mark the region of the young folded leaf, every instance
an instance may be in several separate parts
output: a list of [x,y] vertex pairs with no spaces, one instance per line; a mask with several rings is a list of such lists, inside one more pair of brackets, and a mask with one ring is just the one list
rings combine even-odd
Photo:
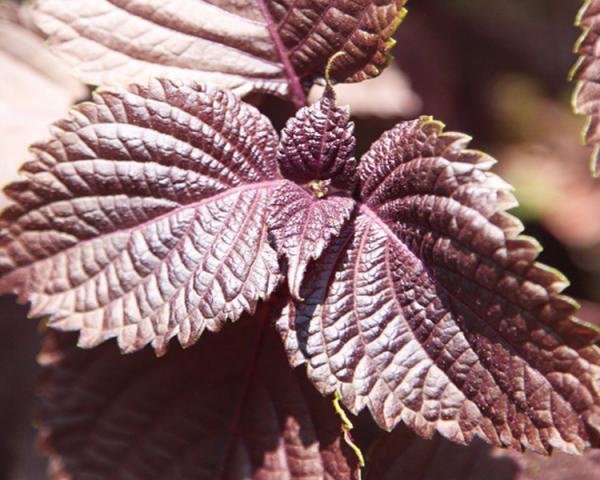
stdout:
[[184,347],[193,344],[204,329],[219,330],[227,319],[235,320],[245,311],[253,311],[259,299],[268,297],[280,279],[275,251],[268,245],[265,219],[271,190],[280,182],[275,160],[277,135],[267,118],[232,94],[202,86],[161,80],[152,82],[149,87],[98,91],[93,101],[79,105],[69,119],[55,124],[52,139],[34,146],[35,158],[22,168],[25,179],[9,186],[6,193],[16,203],[1,214],[0,263],[0,292],[13,292],[32,303],[31,316],[51,315],[50,325],[61,329],[81,331],[80,346],[89,347],[115,336],[123,351],[135,351],[151,341],[158,352],[163,352],[170,338],[176,335]]
[[591,162],[592,173],[596,176],[600,175],[600,56],[599,52],[600,46],[600,0],[586,0],[577,17],[576,24],[583,29],[583,33],[579,39],[575,48],[576,52],[581,55],[570,76],[576,79],[577,83],[572,101],[574,110],[578,113],[587,116],[588,120],[584,132],[584,139],[586,144],[594,147]]
[[290,292],[294,298],[299,298],[300,287],[308,264],[311,260],[318,259],[332,240],[339,235],[341,229],[349,218],[355,206],[355,202],[352,198],[340,196],[331,196],[320,199],[292,182],[286,182],[275,190],[269,209],[269,214],[267,218],[269,229],[276,250],[283,253],[288,261],[287,277]]
[[312,106],[301,109],[287,123],[282,132],[280,143],[277,150],[277,158],[283,175],[299,184],[307,184],[314,181],[314,188],[318,187],[318,182],[325,182],[338,190],[351,191],[356,180],[357,161],[354,156],[356,141],[353,135],[354,123],[350,121],[350,113],[347,107],[342,109],[336,105],[335,94],[331,88],[327,88],[322,98]]
[[349,120],[349,110],[336,106],[333,90],[329,87],[322,98],[312,106],[303,108],[289,121],[283,130],[277,156],[279,166],[284,176],[303,186],[287,181],[275,191],[270,207],[268,219],[269,230],[277,251],[284,254],[288,261],[288,281],[290,292],[295,298],[299,298],[299,289],[307,266],[310,260],[318,259],[322,252],[339,233],[354,209],[355,202],[350,196],[355,180],[357,162],[354,156],[355,140],[352,134],[354,126]]
[[[230,325],[217,335],[204,335],[198,344],[186,351],[174,347],[164,358],[156,359],[149,349],[127,356],[121,356],[113,344],[106,344],[91,350],[77,349],[72,335],[49,331],[40,359],[45,366],[41,388],[41,443],[51,460],[51,478],[152,480],[173,479],[230,479],[269,480],[294,479],[317,480],[354,480],[358,474],[357,457],[341,438],[341,423],[334,410],[331,400],[320,396],[301,371],[293,371],[288,365],[277,334],[270,325],[257,326],[259,319],[242,318],[236,325]],[[263,305],[256,317],[268,315]]]
[[235,88],[241,95],[253,91],[267,92],[290,98],[297,106],[304,105],[306,89],[316,77],[321,76],[327,59],[338,50],[349,53],[332,68],[331,76],[338,81],[355,82],[376,76],[389,62],[389,50],[393,44],[391,37],[405,14],[403,6],[406,0],[374,0],[315,2],[308,4],[277,0],[213,1],[179,0],[165,2],[161,0],[120,1],[98,0],[37,0],[37,25],[50,36],[50,43],[58,53],[75,67],[83,81],[93,84],[127,84],[133,82],[145,83],[152,77],[181,78],[213,83],[223,88]]

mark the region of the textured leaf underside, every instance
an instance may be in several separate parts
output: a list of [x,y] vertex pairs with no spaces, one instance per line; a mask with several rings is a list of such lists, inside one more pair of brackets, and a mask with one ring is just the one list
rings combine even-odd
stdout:
[[131,82],[145,83],[152,77],[181,78],[213,83],[223,88],[232,88],[243,94],[253,90],[272,93],[291,98],[298,106],[305,103],[304,84],[321,76],[327,59],[338,50],[346,53],[332,68],[332,77],[339,81],[358,81],[378,75],[389,61],[388,51],[392,44],[391,37],[404,15],[403,0],[318,1],[307,4],[298,4],[289,0],[251,0],[234,2],[227,0],[175,0],[167,2],[160,0],[37,0],[37,23],[49,36],[54,49],[74,66],[83,80],[93,84],[127,84]]
[[[157,359],[149,349],[127,356],[121,356],[113,344],[106,344],[91,350],[77,349],[72,334],[48,331],[44,353],[39,357],[45,366],[42,386],[41,425],[42,446],[51,457],[51,478],[106,479],[286,480],[347,480],[356,478],[358,468],[355,456],[340,438],[341,425],[330,401],[317,393],[303,373],[290,369],[276,333],[267,325],[261,334],[257,318],[244,318],[235,325],[228,325],[221,333],[205,335],[191,349],[172,348],[165,357]],[[259,307],[258,318],[264,314]]]
[[359,171],[359,213],[307,272],[299,294],[304,301],[290,302],[277,323],[293,365],[308,362],[308,375],[323,394],[339,391],[344,404],[355,413],[367,406],[380,426],[390,430],[402,420],[422,436],[430,437],[436,430],[456,442],[468,442],[477,435],[494,444],[545,452],[555,448],[574,453],[597,441],[598,404],[597,379],[599,362],[597,349],[587,346],[598,334],[572,318],[576,308],[571,300],[559,294],[566,282],[555,272],[534,262],[540,248],[532,240],[518,236],[523,226],[503,210],[515,204],[506,184],[488,171],[493,161],[482,153],[464,149],[469,139],[463,135],[443,132],[441,124],[427,119],[403,123],[383,135],[362,159]]
[[127,91],[101,90],[92,101],[76,107],[69,120],[56,123],[51,141],[34,145],[35,159],[22,167],[25,179],[10,186],[6,192],[16,203],[3,213],[0,264],[0,291],[18,293],[23,301],[32,300],[32,315],[51,315],[50,324],[65,330],[81,330],[80,345],[88,347],[115,336],[124,351],[136,350],[151,342],[160,353],[175,334],[184,346],[192,344],[205,328],[218,331],[227,319],[234,320],[272,292],[279,278],[276,254],[268,244],[265,220],[270,193],[278,178],[275,162],[276,133],[266,118],[231,94],[193,84],[153,81],[148,88],[132,87]]
[[577,24],[582,28],[583,32],[576,46],[576,52],[581,56],[571,75],[578,81],[572,100],[575,111],[580,114],[587,116],[588,121],[584,131],[584,139],[586,144],[594,147],[591,160],[591,170],[596,177],[600,174],[600,37],[600,0],[586,0],[577,18]]

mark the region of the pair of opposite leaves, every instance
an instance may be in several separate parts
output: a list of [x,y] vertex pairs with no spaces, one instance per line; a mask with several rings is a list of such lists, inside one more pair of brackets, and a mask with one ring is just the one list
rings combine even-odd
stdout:
[[495,444],[546,452],[555,447],[572,453],[597,444],[599,351],[592,344],[598,334],[573,318],[577,306],[560,292],[567,282],[558,274],[534,262],[540,248],[531,240],[520,236],[521,224],[504,210],[515,203],[508,186],[488,170],[494,162],[484,154],[466,149],[467,136],[442,132],[442,125],[428,118],[406,122],[383,134],[357,163],[348,112],[336,106],[331,89],[315,105],[301,109],[278,137],[267,118],[232,94],[191,82],[156,80],[145,86],[102,90],[53,127],[53,139],[33,146],[35,158],[23,166],[24,179],[7,187],[14,204],[3,212],[0,251],[0,289],[32,302],[32,315],[49,315],[52,327],[80,331],[80,344],[88,348],[114,336],[124,351],[136,351],[149,342],[161,353],[175,334],[184,346],[193,344],[204,330],[219,331],[226,322],[256,309],[260,299],[268,299],[286,276],[290,294],[273,297],[274,320],[292,365],[308,364],[308,377],[323,395],[338,391],[344,404],[355,413],[367,406],[380,426],[390,430],[402,420],[421,435],[430,436],[436,430],[452,440],[466,442],[478,435]]

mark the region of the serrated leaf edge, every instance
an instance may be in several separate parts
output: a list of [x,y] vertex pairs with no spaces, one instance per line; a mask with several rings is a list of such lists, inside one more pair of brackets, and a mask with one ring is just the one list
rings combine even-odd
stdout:
[[580,80],[576,79],[580,69],[586,57],[581,51],[582,44],[584,43],[590,33],[591,29],[583,25],[583,18],[590,7],[593,0],[584,0],[584,2],[578,11],[574,22],[574,26],[580,28],[582,32],[574,44],[573,51],[578,57],[575,63],[568,72],[568,82],[576,81],[571,97],[571,108],[574,113],[585,117],[585,123],[581,131],[580,138],[581,145],[592,146],[593,148],[589,161],[589,170],[591,175],[596,178],[600,178],[600,144],[592,145],[587,140],[591,126],[592,120],[591,115],[581,113],[577,108],[576,103],[584,84],[584,80]]
[[[579,309],[579,303],[571,297],[561,293],[571,284],[564,274],[555,268],[547,265],[538,261],[533,261],[532,266],[543,270],[552,275],[555,281],[553,283],[554,287],[550,293],[553,298],[561,300],[572,305],[575,309]],[[476,165],[484,172],[492,178],[501,178],[489,170],[498,161],[489,155],[476,149],[466,148],[461,148],[461,154],[472,154],[478,157]],[[445,131],[446,125],[432,116],[421,116],[419,119],[422,127],[430,125],[439,131],[436,133],[441,137],[461,136],[470,141],[471,137],[457,132]],[[515,234],[509,231],[503,230],[506,240],[514,240],[526,242],[539,254],[543,249],[538,240],[531,236],[521,233]],[[595,333],[596,341],[600,341],[600,326],[598,326],[580,319],[575,316],[570,316],[568,320],[575,325],[582,326]],[[496,211],[496,213],[505,213],[510,216],[521,231],[525,228],[522,222],[501,205]],[[515,190],[511,185],[509,190]],[[516,198],[514,206],[518,205]],[[600,393],[600,384],[597,391]],[[589,5],[592,0],[587,0]]]
[[[90,94],[90,99],[79,102],[71,106],[66,115],[50,124],[48,128],[48,134],[45,139],[34,143],[27,147],[28,153],[35,154],[43,150],[39,147],[52,139],[59,133],[64,131],[62,126],[65,121],[76,120],[84,108],[97,105],[97,100],[101,100],[104,94],[137,94],[136,89],[141,88],[149,88],[156,82],[161,82],[165,81],[179,87],[192,86],[200,86],[204,89],[204,93],[221,92],[231,95],[247,108],[254,110],[266,119],[255,106],[244,101],[239,93],[229,90],[224,90],[213,84],[176,78],[152,77],[147,82],[133,83],[124,86],[114,85],[99,85],[92,88]],[[36,293],[27,297],[23,290],[19,291],[13,288],[10,293],[16,295],[16,301],[20,304],[28,304],[27,319],[37,319],[43,331],[50,328],[63,332],[76,332],[78,336],[77,343],[78,348],[91,349],[111,339],[115,339],[121,354],[129,354],[138,352],[147,345],[151,345],[157,357],[161,357],[168,353],[168,346],[172,339],[179,336],[179,329],[175,329],[164,341],[164,346],[160,347],[155,339],[149,340],[146,344],[132,348],[123,343],[118,332],[91,344],[84,338],[85,334],[84,329],[64,328],[61,321],[54,320],[55,314],[39,313],[32,306],[35,302]],[[12,199],[9,193],[12,184],[26,180],[27,173],[24,169],[28,162],[26,161],[19,166],[16,178],[8,184],[1,187],[0,191],[4,192],[10,201],[0,211],[0,230],[1,232],[5,213],[19,207],[19,203]],[[285,276],[280,273],[274,279],[273,289],[265,294],[257,294],[255,298],[257,302],[266,301],[276,292]],[[244,314],[255,315],[258,303],[249,309],[244,307],[236,321],[229,312],[224,318],[224,322],[236,322]],[[211,198],[218,198],[226,195],[232,190],[243,190],[261,185],[257,183],[233,188],[219,193]],[[263,226],[265,238],[265,245],[272,249],[277,256],[276,250],[268,242],[268,230],[265,222]],[[275,179],[267,182],[260,182],[264,185],[271,184],[274,188],[282,179]],[[204,203],[205,199],[183,206],[187,208]],[[196,344],[184,344],[178,340],[179,344],[184,350]],[[173,213],[172,211],[158,216],[155,220]],[[132,231],[136,227],[132,227],[126,230]]]
[[[386,67],[387,68],[394,59],[394,57],[391,51],[398,42],[393,37],[396,32],[405,19],[408,14],[408,9],[405,7],[409,0],[401,0],[401,7],[398,12],[395,19],[391,23],[389,27],[389,34],[385,35],[389,38],[386,41],[383,51],[385,58],[385,62],[380,69],[379,67],[374,67],[375,73],[362,80],[357,80],[351,81],[347,80],[339,83],[359,83],[362,81],[367,81],[378,77]],[[339,50],[331,55],[325,68],[323,76],[318,79],[324,81],[329,85],[331,84],[327,77],[327,71],[331,68],[331,64],[335,57],[345,53],[343,50]]]

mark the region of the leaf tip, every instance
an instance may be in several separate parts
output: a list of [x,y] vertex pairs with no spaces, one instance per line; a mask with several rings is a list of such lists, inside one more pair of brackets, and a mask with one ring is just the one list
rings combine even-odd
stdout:
[[290,295],[294,301],[300,302],[304,302],[305,298],[300,295],[300,285],[296,282],[291,280],[288,282],[288,286]]
[[[527,243],[528,247],[534,250],[537,256],[538,255],[543,252],[544,248],[542,244],[534,237],[529,235],[521,234],[515,240],[521,241]],[[556,270],[553,268],[545,265],[535,261],[535,265],[539,267],[539,266],[543,265],[543,268],[549,270]],[[561,276],[565,278],[563,274],[559,272]]]
[[419,117],[419,121],[422,127],[426,127],[430,126],[440,131],[440,132],[444,130],[446,127],[445,123],[441,121],[434,118],[433,116],[429,115],[424,115]]
[[324,72],[324,76],[326,84],[326,88],[323,96],[330,96],[335,102],[335,92],[333,88],[334,84],[332,80],[331,74],[335,61],[340,58],[346,55],[345,51],[342,50],[335,53],[328,59]]
[[574,26],[577,27],[581,27],[582,25],[583,18],[590,7],[592,2],[592,0],[584,0],[584,2],[578,11],[576,17],[575,16]]
[[[168,353],[168,347],[170,339],[164,336],[156,336],[151,343],[156,357],[158,358],[163,357]],[[182,342],[180,338],[180,344],[183,349],[189,348],[192,344],[189,342],[183,341]]]

